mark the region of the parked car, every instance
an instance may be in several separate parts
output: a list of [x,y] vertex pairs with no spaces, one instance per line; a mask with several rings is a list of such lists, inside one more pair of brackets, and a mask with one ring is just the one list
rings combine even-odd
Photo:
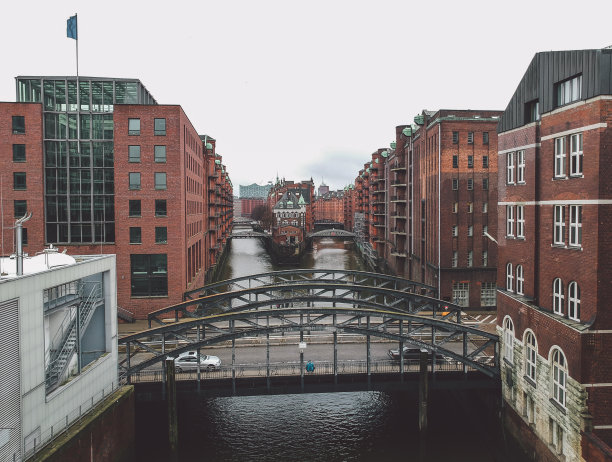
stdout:
[[[198,360],[197,351],[188,351],[180,354],[178,357],[174,359],[176,372],[188,371],[193,370],[197,370]],[[208,371],[219,369],[221,365],[221,360],[217,356],[205,355],[201,354],[199,357],[200,369]]]
[[[421,350],[420,348],[404,346],[403,349],[403,355],[404,359],[418,361],[420,358]],[[393,360],[400,360],[399,349],[389,349],[388,354],[389,358]],[[436,363],[447,362],[447,358],[440,353],[436,353]],[[431,353],[424,349],[428,354],[428,360],[431,356]]]

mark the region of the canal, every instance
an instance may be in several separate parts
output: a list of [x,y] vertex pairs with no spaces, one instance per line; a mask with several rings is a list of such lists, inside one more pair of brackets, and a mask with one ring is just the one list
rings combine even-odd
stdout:
[[[430,394],[429,427],[427,435],[418,435],[418,395],[406,392],[359,392],[217,398],[195,395],[179,398],[178,411],[179,461],[429,461],[489,461],[512,462],[525,460],[513,442],[506,438],[499,422],[499,409],[495,408],[497,392],[451,391],[432,390]],[[138,461],[167,461],[168,457],[166,402],[137,402],[136,417],[136,441]],[[219,278],[226,279],[282,269],[273,265],[262,243],[257,239],[235,239]],[[367,270],[352,244],[329,240],[319,240],[303,258],[302,268]]]

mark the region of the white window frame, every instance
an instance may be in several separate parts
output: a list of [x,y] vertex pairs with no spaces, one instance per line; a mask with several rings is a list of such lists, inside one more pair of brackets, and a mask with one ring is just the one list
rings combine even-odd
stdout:
[[510,152],[508,153],[507,154],[507,160],[506,164],[507,168],[507,174],[506,183],[509,184],[514,184],[515,182],[514,177],[515,161],[514,152]]
[[473,252],[471,249],[469,252],[468,250],[467,261],[467,265],[468,267],[472,267],[473,265]]
[[525,238],[524,229],[525,231],[525,226],[524,207],[523,205],[520,205],[516,206],[516,237],[519,238]]
[[488,233],[488,225],[483,225],[483,235],[484,237],[485,233]]
[[553,243],[556,245],[565,245],[565,205],[554,205],[554,222]]
[[482,265],[483,267],[487,267],[488,265],[488,252],[487,250],[483,250],[482,253]]
[[561,278],[555,278],[553,282],[553,312],[559,315],[563,315],[564,296],[563,289],[563,283]]
[[452,263],[451,261],[452,267],[457,267],[458,265],[458,251],[453,251],[452,258]]
[[473,204],[472,202],[468,202],[467,205],[467,213],[473,213]]
[[513,281],[514,283],[513,267],[512,263],[507,263],[506,268],[506,290],[510,292],[513,292]]
[[582,239],[582,205],[570,205],[569,208],[570,221],[569,222],[569,245],[575,247],[581,247]]
[[517,184],[525,184],[525,150],[521,150],[516,152],[516,159],[517,169],[516,176]]
[[454,202],[453,205],[453,213],[458,213],[458,202]]
[[471,226],[468,226],[467,230],[467,234],[469,237],[473,236],[473,225],[469,225]]
[[553,347],[551,354],[552,394],[552,398],[563,407],[566,408],[567,379],[568,375],[567,362],[565,355],[559,347]]
[[524,295],[524,270],[522,265],[517,265],[516,268],[516,293],[520,295]]
[[566,137],[560,137],[554,139],[554,178],[566,178]]
[[506,237],[514,237],[514,206],[510,205],[506,205]]
[[571,281],[568,286],[568,318],[578,321],[580,320],[580,287],[576,281]]
[[508,315],[504,319],[504,357],[509,363],[513,364],[514,348],[514,326],[512,320]]
[[570,136],[570,176],[579,177],[583,176],[583,133],[578,133]]
[[524,336],[525,354],[525,375],[535,383],[536,382],[537,364],[537,342],[535,336],[532,330],[527,329]]
[[458,235],[458,227],[457,225],[453,225],[452,228],[452,235],[453,237],[457,237]]
[[496,306],[496,294],[497,290],[494,282],[483,282],[481,286],[481,306]]
[[465,307],[469,307],[469,283],[457,282],[453,282],[452,288],[453,294],[453,303],[459,306]]
[[488,202],[483,202],[482,205],[482,213],[488,213]]

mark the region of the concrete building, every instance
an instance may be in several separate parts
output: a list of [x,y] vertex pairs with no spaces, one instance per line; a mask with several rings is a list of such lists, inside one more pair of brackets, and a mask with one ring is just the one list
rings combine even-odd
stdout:
[[[49,248],[33,258],[24,257],[21,272],[16,258],[0,258],[0,299],[0,460],[25,460],[118,389],[116,278],[114,255],[81,256],[72,257]],[[112,453],[111,447],[124,438],[133,439],[133,408],[130,421],[129,414],[121,414],[122,422],[117,421],[115,430],[124,434],[105,449]]]
[[612,49],[536,53],[502,116],[498,130],[499,190],[497,239],[499,243],[498,298],[498,327],[503,355],[502,370],[506,426],[541,460],[610,460],[612,436],[612,313],[608,303],[612,295],[612,195],[611,182],[612,110]]

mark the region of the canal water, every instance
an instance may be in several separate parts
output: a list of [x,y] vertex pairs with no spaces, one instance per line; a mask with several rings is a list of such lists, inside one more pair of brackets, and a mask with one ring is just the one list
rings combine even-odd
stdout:
[[[214,398],[195,395],[178,399],[179,461],[324,461],[482,461],[519,462],[525,459],[513,442],[506,438],[499,422],[499,410],[491,406],[495,393],[487,395],[480,392],[431,390],[430,394],[429,427],[426,435],[418,435],[418,398],[416,394],[405,392],[359,392]],[[166,402],[137,402],[136,417],[136,442],[138,461],[169,461]],[[259,239],[234,240],[221,275],[225,279],[282,269],[273,265]],[[366,270],[352,244],[322,239],[304,256],[302,268]]]

